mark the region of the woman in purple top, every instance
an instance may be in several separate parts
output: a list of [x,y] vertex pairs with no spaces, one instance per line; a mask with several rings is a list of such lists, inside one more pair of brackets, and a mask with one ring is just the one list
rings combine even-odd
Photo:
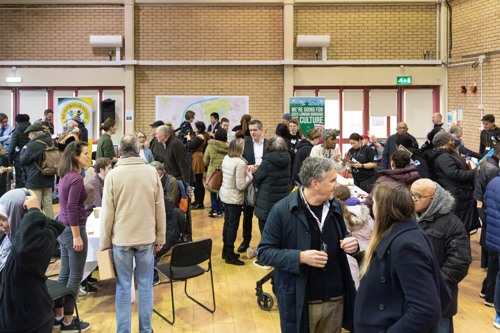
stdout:
[[[85,227],[86,221],[85,201],[87,197],[81,172],[82,168],[88,165],[89,159],[87,143],[82,141],[74,141],[69,144],[64,151],[61,161],[58,168],[59,182],[59,201],[60,207],[59,220],[65,225],[65,229],[58,239],[61,250],[61,267],[58,282],[72,289],[75,300],[78,296],[79,286],[83,276],[88,247],[88,241]],[[73,317],[74,305],[68,296],[55,301],[55,315],[54,326],[60,326],[61,332],[70,331],[77,331],[80,327],[82,332],[90,329],[90,323],[80,322]]]

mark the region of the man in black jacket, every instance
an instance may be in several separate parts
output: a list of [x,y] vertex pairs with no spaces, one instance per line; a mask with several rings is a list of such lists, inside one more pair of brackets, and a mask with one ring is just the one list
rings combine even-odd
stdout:
[[458,291],[458,284],[467,274],[471,259],[470,245],[468,235],[462,222],[452,211],[455,201],[452,195],[438,184],[429,179],[419,179],[412,184],[411,189],[412,196],[415,202],[418,224],[427,234],[431,242],[443,276],[452,294],[452,301],[447,311],[443,313],[439,324],[440,332],[453,332],[453,322],[452,317],[457,313]]
[[390,169],[390,158],[397,148],[396,143],[397,138],[401,136],[407,136],[411,139],[413,148],[418,148],[418,144],[416,140],[412,135],[408,133],[408,128],[407,123],[401,122],[397,124],[397,133],[392,135],[387,139],[384,149],[380,166],[382,170]]
[[28,133],[25,133],[25,130],[31,125],[29,116],[25,114],[19,114],[15,116],[15,121],[17,124],[15,129],[12,133],[11,141],[6,152],[6,156],[8,157],[11,164],[14,164],[15,170],[15,178],[16,188],[21,188],[25,187],[22,174],[24,170],[21,166],[19,159],[20,159],[20,151],[29,141]]
[[[268,141],[264,138],[263,123],[259,120],[253,120],[249,122],[249,129],[251,137],[245,139],[244,151],[243,152],[243,157],[247,162],[249,167],[253,167],[253,172],[255,172],[262,161],[262,157],[267,153],[265,147]],[[244,205],[243,210],[244,219],[243,220],[243,240],[237,250],[238,252],[242,253],[246,251],[250,244],[252,229],[252,222],[254,210],[254,206]]]
[[44,128],[39,124],[33,124],[24,131],[28,134],[31,141],[21,150],[20,159],[20,164],[24,167],[25,171],[23,179],[27,188],[35,192],[41,203],[46,216],[52,219],[53,217],[52,202],[52,186],[54,182],[54,176],[50,176],[42,175],[40,170],[44,155],[45,148],[54,144],[49,133],[44,132]]

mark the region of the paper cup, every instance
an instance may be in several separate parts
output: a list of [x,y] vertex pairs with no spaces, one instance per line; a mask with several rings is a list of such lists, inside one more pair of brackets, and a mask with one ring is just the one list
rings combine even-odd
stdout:
[[93,213],[95,218],[98,219],[100,218],[100,207],[96,207],[94,208],[93,209]]

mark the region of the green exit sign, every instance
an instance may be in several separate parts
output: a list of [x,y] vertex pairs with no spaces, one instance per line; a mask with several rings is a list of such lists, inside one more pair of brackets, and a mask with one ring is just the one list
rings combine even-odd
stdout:
[[397,84],[400,85],[408,85],[412,84],[412,77],[410,76],[397,76]]

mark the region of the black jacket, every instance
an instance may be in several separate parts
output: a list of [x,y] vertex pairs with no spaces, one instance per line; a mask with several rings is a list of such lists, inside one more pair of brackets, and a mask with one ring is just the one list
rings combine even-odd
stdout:
[[313,145],[309,140],[305,139],[303,139],[298,143],[296,147],[297,149],[293,163],[292,174],[292,186],[295,186],[295,182],[301,183],[299,178],[298,176],[302,163],[306,158],[310,156],[310,153],[313,147]]
[[482,130],[480,134],[480,143],[479,154],[484,155],[490,151],[488,150],[494,148],[492,137],[496,137],[500,136],[500,129],[499,127],[495,127],[494,129],[490,131]]
[[11,252],[7,260],[4,268],[0,273],[0,332],[19,333],[27,333],[36,331],[40,326],[53,319],[53,302],[47,290],[45,273],[50,261],[56,243],[56,239],[65,228],[62,224],[49,219],[38,209],[30,209],[23,218],[16,233]]
[[41,166],[43,158],[44,150],[46,147],[43,143],[38,141],[39,140],[44,142],[49,146],[53,144],[50,134],[44,132],[43,134],[36,136],[33,140],[28,143],[26,147],[21,150],[20,162],[21,166],[25,167],[23,175],[26,187],[31,189],[34,188],[51,188],[54,181],[54,176],[48,176],[42,175],[38,167]]
[[6,154],[8,157],[11,164],[15,162],[16,152],[16,147],[18,152],[30,141],[27,133],[23,132],[32,124],[29,122],[22,122],[17,124],[18,125],[12,133],[11,142],[8,147]]
[[438,186],[429,207],[417,218],[419,225],[426,233],[432,245],[443,276],[452,294],[452,299],[450,305],[447,311],[443,313],[443,317],[447,318],[451,317],[457,313],[458,289],[458,283],[464,279],[467,274],[471,260],[471,254],[469,237],[462,222],[456,215],[451,212],[454,204],[453,198],[449,192],[445,191],[442,187]]
[[[243,155],[243,158],[246,160],[248,165],[254,165],[256,164],[254,151],[253,146],[253,139],[250,137],[245,139]],[[267,152],[266,151],[267,140],[263,138],[263,156],[265,156]]]
[[499,161],[494,155],[484,160],[475,171],[475,186],[473,195],[474,199],[480,201],[484,203],[484,192],[485,194],[487,184],[500,173]]
[[290,158],[288,152],[278,151],[267,153],[263,158],[261,164],[253,176],[253,180],[259,189],[257,193],[256,200],[255,214],[259,219],[266,220],[273,206],[280,200],[287,196],[290,191]]
[[[167,141],[164,149],[162,144],[160,143],[155,144],[155,150],[159,151],[160,148],[156,147],[156,144],[163,149],[163,158],[162,162],[163,162],[167,173],[173,176],[178,180],[181,180],[185,183],[191,184],[195,181],[194,174],[190,163],[188,157],[188,155],[184,146],[177,138],[171,136]],[[156,160],[160,160],[156,158],[156,156],[158,155],[154,155]]]
[[451,193],[455,199],[454,213],[462,220],[466,227],[467,231],[473,230],[479,228],[479,220],[475,200],[473,199],[474,181],[474,171],[468,169],[465,159],[459,155],[446,149],[436,148],[430,151],[428,163],[432,179],[437,182],[445,189]]
[[420,175],[420,178],[430,178],[431,176],[428,167],[426,158],[424,156],[420,150],[415,148],[406,148],[412,153],[411,158],[414,162]]

